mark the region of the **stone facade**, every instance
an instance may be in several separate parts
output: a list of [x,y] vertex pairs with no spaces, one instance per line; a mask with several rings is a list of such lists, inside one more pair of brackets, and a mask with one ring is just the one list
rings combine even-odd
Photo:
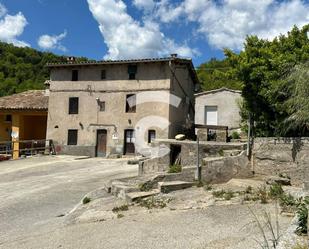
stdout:
[[222,126],[228,126],[229,129],[236,129],[240,128],[240,124],[241,120],[239,112],[240,112],[239,103],[241,100],[241,92],[239,91],[229,89],[225,88],[221,88],[216,90],[208,91],[196,94],[195,97],[195,124],[207,124],[205,114],[206,105],[207,106],[217,107],[217,125]]
[[[47,134],[47,138],[53,140],[58,153],[95,156],[97,145],[97,130],[106,130],[106,157],[115,154],[124,155],[125,130],[134,130],[135,134],[133,140],[142,137],[143,145],[148,146],[148,130],[155,130],[155,138],[173,138],[176,134],[186,132],[194,122],[194,91],[198,82],[191,60],[170,57],[172,58],[152,60],[108,61],[89,63],[78,63],[48,64],[51,71],[49,86],[50,93]],[[126,112],[127,99],[129,94],[134,94],[136,98],[136,112]],[[78,98],[78,114],[69,114],[69,98]],[[77,130],[77,145],[68,145],[68,131],[72,129]],[[129,66],[137,67],[134,79],[129,79]],[[72,81],[73,70],[78,70],[78,81]],[[99,104],[104,102],[104,110],[102,111]],[[136,147],[134,153],[138,153]],[[104,77],[101,76],[104,70]]]
[[308,181],[309,183],[309,138],[256,138],[254,142],[254,147],[252,155],[252,169],[256,174],[261,175],[276,175],[283,174],[289,176],[293,185],[302,185],[303,183],[309,188]]

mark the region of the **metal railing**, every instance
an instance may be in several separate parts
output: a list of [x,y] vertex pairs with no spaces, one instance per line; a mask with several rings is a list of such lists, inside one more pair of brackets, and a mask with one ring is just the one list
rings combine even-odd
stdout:
[[[30,156],[40,154],[51,154],[55,152],[54,147],[52,140],[20,140],[18,141],[0,141],[0,155],[10,155],[12,156],[14,152],[19,152],[19,156],[23,155]],[[18,144],[18,149],[14,149],[14,147],[17,147],[16,144]]]

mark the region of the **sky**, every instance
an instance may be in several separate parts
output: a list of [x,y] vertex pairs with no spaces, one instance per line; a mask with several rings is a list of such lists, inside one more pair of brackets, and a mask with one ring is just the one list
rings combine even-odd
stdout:
[[309,23],[309,0],[151,0],[0,0],[0,40],[20,46],[28,46],[43,51],[49,51],[61,55],[82,56],[97,60],[108,59],[124,59],[166,57],[175,52],[182,57],[191,57],[196,66],[214,57],[220,59],[224,57],[222,49],[228,48],[236,52],[242,51],[244,39],[248,35],[255,35],[265,39],[272,39],[281,34],[286,34],[295,24],[299,27]]

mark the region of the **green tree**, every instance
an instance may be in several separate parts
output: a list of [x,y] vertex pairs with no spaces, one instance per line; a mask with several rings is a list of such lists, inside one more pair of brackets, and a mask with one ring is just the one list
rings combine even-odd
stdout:
[[203,90],[207,91],[224,87],[237,90],[242,90],[242,82],[238,80],[236,76],[236,72],[231,66],[227,59],[219,60],[215,58],[211,58],[208,62],[202,64],[198,67],[196,71]]
[[292,70],[290,75],[286,78],[286,85],[292,89],[288,90],[292,93],[288,99],[285,104],[286,108],[287,108],[288,116],[285,120],[284,124],[282,128],[284,133],[290,133],[290,132],[302,134],[309,134],[309,63],[298,65]]
[[[49,77],[49,70],[45,67],[46,63],[51,62],[65,62],[67,57],[51,54],[53,53],[42,52],[29,48],[24,48],[16,47],[11,44],[0,42],[0,96],[10,95],[11,94],[20,92],[31,89],[44,89],[44,83]],[[77,58],[78,61],[84,61],[88,59],[83,57],[81,58]]]
[[286,102],[291,96],[294,82],[285,80],[297,64],[304,63],[309,60],[309,37],[308,39],[309,24],[300,29],[295,27],[286,35],[282,35],[271,41],[260,39],[255,36],[248,36],[244,45],[244,50],[238,54],[235,53],[230,50],[225,50],[225,54],[236,73],[238,80],[243,81],[243,88],[242,93],[245,103],[246,108],[253,118],[256,125],[255,130],[257,136],[301,135],[298,130],[283,132],[282,126],[289,115],[290,115],[286,107]]

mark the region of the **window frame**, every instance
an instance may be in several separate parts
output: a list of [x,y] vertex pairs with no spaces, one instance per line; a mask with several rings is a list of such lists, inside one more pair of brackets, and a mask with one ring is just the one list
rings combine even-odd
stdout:
[[71,73],[71,81],[79,81],[79,70],[75,69],[73,69]]
[[103,69],[101,71],[101,80],[105,80],[106,78],[106,71],[107,70]]
[[[70,146],[74,146],[78,144],[78,129],[68,129],[67,140],[67,145]],[[72,137],[73,135],[73,139]]]
[[[128,113],[136,113],[136,94],[127,94],[126,97],[125,112]],[[128,99],[132,97],[135,96],[134,103],[134,105],[132,106],[129,105]]]
[[[69,97],[69,115],[75,115],[79,113],[79,97]],[[74,103],[71,101],[76,100],[78,101],[75,103],[76,107],[74,107]],[[77,109],[74,109],[75,108]]]
[[137,69],[137,65],[128,65],[128,76],[129,80],[134,80],[136,79]]
[[[153,142],[152,141],[156,139],[156,131],[157,130],[151,129],[149,130],[148,131],[148,142],[149,144]],[[151,134],[154,134],[154,138],[152,140]]]

